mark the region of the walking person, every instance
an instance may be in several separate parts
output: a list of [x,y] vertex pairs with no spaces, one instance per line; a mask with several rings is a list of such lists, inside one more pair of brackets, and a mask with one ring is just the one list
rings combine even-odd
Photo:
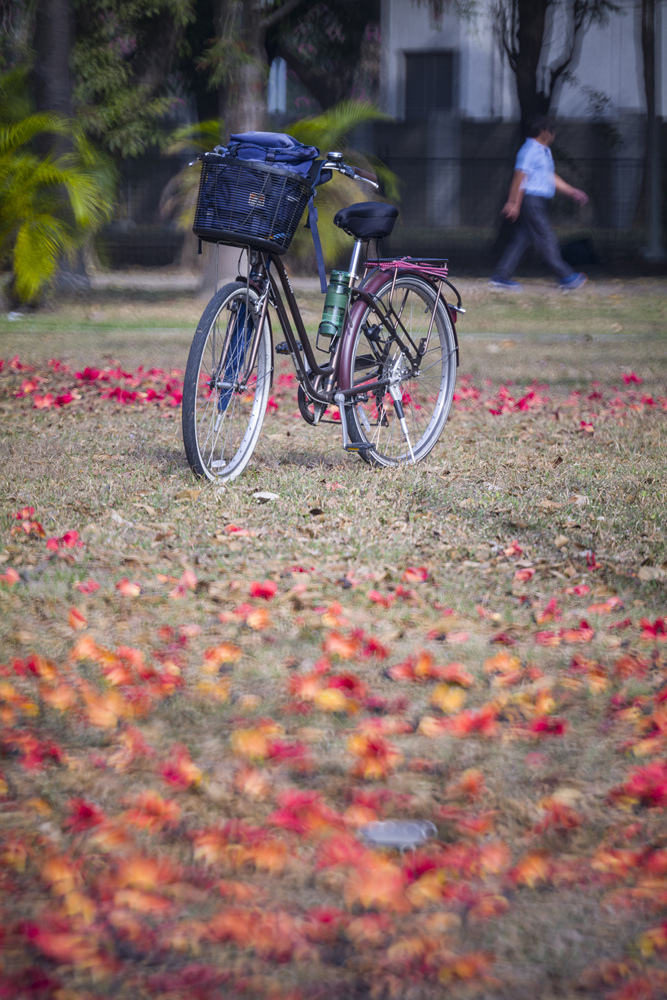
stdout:
[[547,205],[557,191],[571,198],[577,205],[582,206],[589,201],[585,192],[570,185],[556,174],[550,147],[555,137],[555,122],[550,116],[541,115],[531,120],[530,135],[517,154],[514,173],[507,201],[502,210],[503,215],[514,225],[510,240],[490,281],[491,287],[518,291],[521,286],[511,278],[527,248],[532,244],[558,279],[560,287],[566,290],[579,288],[588,280],[585,274],[575,271],[564,261],[548,217]]

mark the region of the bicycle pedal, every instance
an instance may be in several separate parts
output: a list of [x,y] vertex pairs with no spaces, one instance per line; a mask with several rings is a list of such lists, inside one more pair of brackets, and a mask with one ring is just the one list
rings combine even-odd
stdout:
[[374,449],[374,445],[372,443],[368,442],[355,443],[349,442],[345,450],[352,452],[364,452],[369,451]]
[[[283,355],[289,355],[292,353],[289,344],[285,341],[275,344],[275,353]],[[302,347],[300,342],[297,342],[297,349],[301,352]]]

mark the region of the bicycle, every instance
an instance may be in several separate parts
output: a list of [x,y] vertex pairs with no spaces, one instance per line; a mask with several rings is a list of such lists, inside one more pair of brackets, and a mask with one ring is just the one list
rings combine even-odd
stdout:
[[[243,161],[232,166],[244,182],[246,172],[268,173],[269,193],[256,191],[259,181],[253,178],[242,219],[227,217],[220,223],[219,208],[211,209],[211,197],[200,211],[206,184],[220,202],[219,180],[202,180],[194,230],[202,238],[239,247],[246,271],[216,291],[202,314],[190,350],[184,378],[182,424],[185,452],[193,473],[217,482],[231,481],[245,469],[259,439],[275,367],[270,307],[286,339],[274,349],[291,357],[299,384],[297,398],[302,417],[316,427],[329,407],[339,407],[343,448],[375,466],[397,466],[424,460],[438,441],[450,412],[459,357],[455,320],[464,311],[458,291],[447,277],[447,259],[385,258],[362,259],[363,245],[390,235],[399,210],[382,202],[359,202],[337,212],[333,222],[354,239],[348,272],[333,272],[315,347],[327,357],[322,364],[317,359],[281,256],[288,247],[308,198],[337,172],[379,188],[375,175],[346,164],[341,153],[331,152],[316,163],[299,192],[302,201],[293,208],[297,220],[257,221],[255,207],[274,199],[277,217],[284,213],[290,182],[275,195],[277,167]],[[227,184],[225,197],[237,197],[238,179],[232,195]],[[446,301],[445,289],[450,289],[457,301]],[[224,152],[217,165],[226,167]]]

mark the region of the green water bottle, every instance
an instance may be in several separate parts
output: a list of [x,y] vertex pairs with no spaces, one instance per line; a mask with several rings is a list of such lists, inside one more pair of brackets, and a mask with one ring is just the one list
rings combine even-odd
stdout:
[[318,330],[319,334],[326,337],[333,338],[340,334],[349,296],[349,284],[350,276],[348,272],[340,271],[332,271],[325,299],[322,318]]

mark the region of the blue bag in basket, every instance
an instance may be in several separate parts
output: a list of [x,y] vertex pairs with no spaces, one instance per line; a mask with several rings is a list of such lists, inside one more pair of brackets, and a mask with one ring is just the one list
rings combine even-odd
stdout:
[[252,131],[244,133],[231,135],[227,147],[216,147],[216,152],[225,152],[241,159],[267,163],[298,173],[305,177],[309,177],[313,163],[319,155],[319,149],[313,146],[306,146],[288,134],[267,132]]
[[250,132],[232,136],[228,145],[216,147],[213,152],[201,154],[202,172],[193,230],[201,238],[213,242],[243,245],[279,254],[287,250],[306,207],[319,180],[322,162],[317,148],[306,146],[286,134],[258,132]]

